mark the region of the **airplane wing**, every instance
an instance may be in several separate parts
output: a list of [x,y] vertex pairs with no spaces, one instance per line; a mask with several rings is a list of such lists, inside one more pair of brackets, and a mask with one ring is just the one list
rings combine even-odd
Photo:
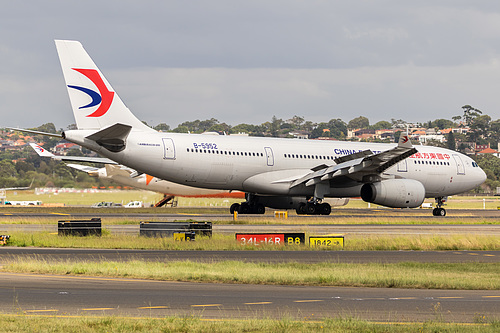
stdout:
[[312,172],[292,182],[290,188],[304,184],[306,186],[312,186],[339,177],[346,177],[358,181],[372,181],[370,177],[378,177],[387,169],[417,152],[417,150],[412,146],[410,141],[407,136],[401,136],[398,144],[395,148],[376,154],[369,150],[364,151],[338,158],[334,161],[338,164],[330,166],[324,165],[313,169]]
[[30,143],[30,146],[37,152],[39,156],[44,157],[49,157],[56,160],[66,161],[81,162],[99,163],[106,164],[117,164],[117,163],[107,158],[96,157],[74,156],[69,156],[55,155],[50,152],[39,145],[34,143]]

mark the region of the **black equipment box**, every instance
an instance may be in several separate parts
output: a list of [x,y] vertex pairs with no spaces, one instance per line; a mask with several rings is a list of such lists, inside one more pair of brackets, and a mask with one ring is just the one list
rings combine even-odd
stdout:
[[70,220],[58,221],[58,235],[86,236],[92,235],[95,236],[101,236],[101,218],[93,218],[90,220]]
[[[173,236],[178,233],[185,233],[188,238],[191,233],[202,236],[212,236],[212,222],[156,222],[140,221],[140,236],[157,237],[169,237]],[[193,241],[194,237],[189,239]]]

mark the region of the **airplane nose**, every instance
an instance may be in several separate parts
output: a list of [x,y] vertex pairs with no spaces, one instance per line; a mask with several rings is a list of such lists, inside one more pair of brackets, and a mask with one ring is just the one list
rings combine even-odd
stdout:
[[478,172],[479,170],[478,179],[478,185],[482,184],[487,178],[486,174],[482,168],[477,168],[479,169]]

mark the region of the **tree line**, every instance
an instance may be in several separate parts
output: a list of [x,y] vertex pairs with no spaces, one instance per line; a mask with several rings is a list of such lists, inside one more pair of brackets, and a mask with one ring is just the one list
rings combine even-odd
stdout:
[[[258,125],[244,123],[232,126],[213,118],[204,120],[185,121],[173,129],[164,122],[152,127],[157,130],[165,132],[192,133],[217,132],[221,134],[232,134],[245,133],[251,136],[286,137],[294,137],[289,133],[298,132],[307,133],[310,139],[325,137],[341,140],[347,139],[347,130],[358,129],[393,129],[397,128],[401,131],[405,131],[406,120],[398,119],[383,120],[371,125],[368,118],[363,116],[356,117],[346,122],[339,118],[317,123],[296,115],[289,119],[285,120],[272,116],[271,120]],[[111,186],[111,182],[91,177],[85,173],[74,170],[57,161],[41,158],[27,145],[21,150],[0,152],[0,187],[34,186],[77,187],[83,188],[95,186]],[[498,149],[498,143],[500,139],[500,119],[494,120],[480,110],[469,105],[463,105],[461,114],[448,119],[438,119],[416,124],[417,127],[440,130],[451,128],[466,127],[470,130],[465,134],[450,132],[447,136],[447,143],[442,143],[433,140],[425,144],[435,145],[463,152],[473,144],[490,144],[491,148]],[[500,186],[500,159],[491,155],[472,156],[486,173],[488,178],[484,185],[475,191],[479,192],[484,191],[490,192]],[[51,137],[33,136],[38,143],[43,142],[46,149],[52,149],[61,140]],[[32,129],[39,131],[51,133],[57,133],[56,127],[51,122]],[[69,151],[74,155],[85,155],[91,152],[82,149]],[[372,139],[371,141],[386,142],[391,140]],[[19,135],[12,135],[10,139],[18,139]],[[77,127],[73,124],[66,128],[73,129]],[[396,141],[399,136],[396,132]]]

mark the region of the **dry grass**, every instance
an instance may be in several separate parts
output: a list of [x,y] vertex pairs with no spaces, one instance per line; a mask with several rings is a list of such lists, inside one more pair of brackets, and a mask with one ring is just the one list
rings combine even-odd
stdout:
[[[242,245],[236,242],[234,236],[230,235],[214,234],[212,238],[204,237],[197,237],[195,241],[189,242],[182,242],[176,241],[172,238],[152,238],[135,235],[113,235],[105,231],[102,237],[95,237],[59,236],[53,233],[46,232],[28,233],[16,232],[11,234],[9,245],[20,247],[86,248],[123,249],[148,249],[171,250],[268,250],[285,251],[302,250],[324,250],[326,249],[310,248],[305,245],[282,246],[270,245]],[[344,250],[360,251],[365,250],[424,250],[428,251],[437,250],[500,250],[500,243],[497,236],[465,235],[433,236],[420,235],[414,236],[346,236]]]
[[198,317],[135,318],[105,317],[93,317],[37,316],[0,314],[0,324],[3,332],[73,332],[77,333],[96,332],[219,332],[315,332],[319,331],[337,333],[345,332],[400,333],[404,332],[415,333],[440,332],[472,332],[498,332],[499,326],[498,321],[490,320],[485,324],[452,324],[439,322],[409,323],[402,324],[398,323],[390,324],[371,323],[366,321],[353,318],[343,318],[339,317],[312,321],[298,321],[288,318],[277,320],[264,318],[243,320],[237,319],[213,320],[204,320]]
[[151,262],[134,260],[125,262],[107,261],[55,261],[21,258],[4,261],[2,271],[42,274],[101,276],[112,277],[194,282],[293,285],[368,287],[428,289],[500,290],[500,279],[498,275],[500,263],[455,263],[451,264],[441,263],[349,264],[325,263],[312,264],[292,263],[250,263],[238,261],[226,261],[207,263],[184,261],[162,262]]

